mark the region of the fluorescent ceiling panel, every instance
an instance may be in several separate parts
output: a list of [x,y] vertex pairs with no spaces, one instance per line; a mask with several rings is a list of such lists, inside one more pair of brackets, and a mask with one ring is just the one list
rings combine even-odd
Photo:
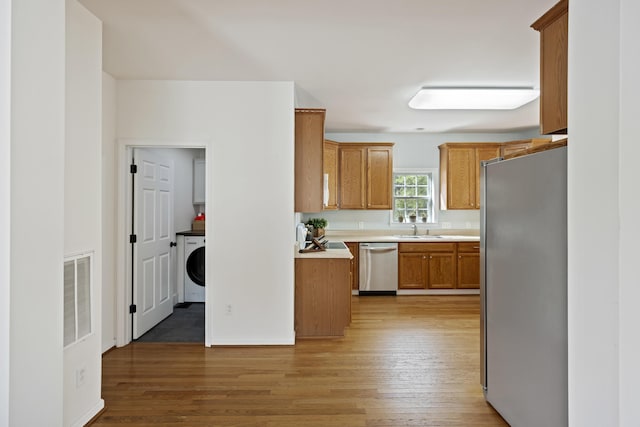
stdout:
[[424,87],[409,101],[409,106],[414,109],[443,110],[459,109],[468,110],[480,109],[487,110],[506,110],[515,109],[536,99],[539,95],[539,90],[531,88],[515,87],[501,87]]

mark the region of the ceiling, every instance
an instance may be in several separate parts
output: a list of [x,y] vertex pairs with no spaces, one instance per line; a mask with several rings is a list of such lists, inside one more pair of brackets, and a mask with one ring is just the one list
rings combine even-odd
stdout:
[[556,0],[275,0],[78,0],[103,22],[103,68],[116,78],[131,79],[292,81],[296,83],[297,107],[326,107],[326,131],[331,132],[510,132],[538,127],[538,99],[515,110],[500,111],[470,110],[448,111],[419,111],[410,109],[407,103],[421,86],[539,86],[539,35],[529,25],[555,4]]

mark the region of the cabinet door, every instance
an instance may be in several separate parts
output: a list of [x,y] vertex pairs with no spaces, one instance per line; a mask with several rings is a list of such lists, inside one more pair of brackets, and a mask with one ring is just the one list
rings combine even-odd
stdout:
[[359,242],[345,242],[349,250],[353,256],[351,260],[351,290],[359,290]]
[[541,92],[540,97],[540,133],[545,135],[550,134],[567,134],[567,97],[568,31],[568,1],[562,0],[553,7],[532,25],[534,29],[540,31],[540,85]]
[[520,141],[508,142],[501,147],[501,151],[500,156],[502,157],[511,155],[515,153],[521,152],[531,147],[531,144],[529,140],[524,141]]
[[328,202],[324,207],[325,210],[334,210],[338,208],[338,144],[330,141],[325,141],[324,144],[323,166],[324,172],[328,177]]
[[475,209],[476,185],[476,180],[475,175],[476,171],[475,164],[476,156],[475,149],[467,147],[462,148],[454,147],[448,148],[447,165],[447,209]]
[[428,253],[428,274],[429,278],[428,285],[429,289],[451,289],[455,288],[456,269],[455,254],[447,252],[446,253],[440,252],[442,253]]
[[365,191],[366,181],[365,169],[366,159],[366,148],[349,146],[350,147],[340,147],[339,151],[340,183],[339,195],[340,199],[339,207],[342,209],[365,209],[366,189]]
[[329,259],[309,258],[303,259],[297,258],[295,262],[295,303],[294,326],[296,333],[296,337],[325,336],[343,336],[344,328],[349,325],[351,316],[351,291],[348,287],[349,264],[347,259]]
[[204,204],[206,200],[205,192],[206,168],[206,163],[205,159],[194,159],[193,164],[193,204]]
[[398,289],[426,289],[427,279],[427,264],[426,259],[427,255],[423,253],[399,253],[398,258]]
[[321,212],[323,205],[323,155],[325,110],[319,109],[296,109],[295,114],[295,195],[294,208],[296,212]]
[[458,252],[457,275],[457,288],[462,289],[479,289],[480,285],[480,260],[479,253],[466,252],[464,253]]
[[381,209],[390,210],[392,207],[392,163],[392,148],[384,147],[373,147],[367,149],[367,209]]
[[500,145],[492,145],[494,144],[484,147],[480,147],[476,148],[475,171],[474,170],[475,188],[475,193],[474,200],[473,204],[475,209],[479,209],[480,207],[480,162],[496,158],[500,156]]

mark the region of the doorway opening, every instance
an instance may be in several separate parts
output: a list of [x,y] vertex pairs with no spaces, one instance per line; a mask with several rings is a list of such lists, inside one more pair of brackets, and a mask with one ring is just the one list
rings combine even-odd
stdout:
[[[199,216],[206,218],[206,144],[176,144],[166,145],[162,143],[123,141],[120,145],[120,161],[123,165],[120,182],[122,219],[119,226],[124,232],[123,280],[117,304],[117,346],[125,345],[131,341],[152,342],[200,342],[206,345],[206,284],[205,251],[206,245],[204,220],[194,230],[194,219]],[[189,261],[192,270],[187,274],[187,242],[194,238],[201,239],[197,259]],[[195,296],[188,286],[192,283],[191,276],[201,283],[199,293]]]

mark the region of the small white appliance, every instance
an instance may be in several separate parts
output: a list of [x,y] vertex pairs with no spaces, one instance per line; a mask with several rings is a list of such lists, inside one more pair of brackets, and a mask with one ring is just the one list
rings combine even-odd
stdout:
[[185,262],[184,275],[184,302],[205,302],[205,236],[185,236],[185,251],[184,258]]
[[304,249],[306,245],[305,243],[307,234],[307,230],[306,226],[302,223],[298,223],[296,227],[296,237],[299,249]]

